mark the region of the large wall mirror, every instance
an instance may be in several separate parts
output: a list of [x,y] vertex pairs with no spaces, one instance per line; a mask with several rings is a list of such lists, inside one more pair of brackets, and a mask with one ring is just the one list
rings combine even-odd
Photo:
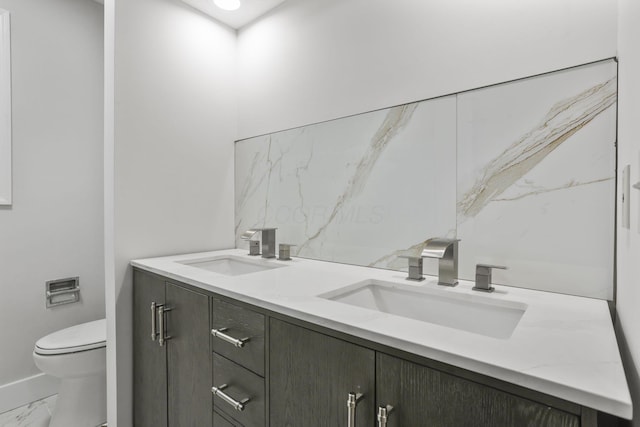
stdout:
[[10,17],[9,12],[0,9],[0,205],[11,205],[12,201],[11,164],[11,139],[12,135],[11,126],[11,82],[10,39]]
[[[494,283],[604,299],[613,299],[614,255],[617,63],[612,59],[599,62],[511,82],[247,139],[236,143],[236,235],[238,248],[247,245],[239,238],[245,229],[266,226],[278,227],[278,241],[296,244],[294,256],[404,271],[408,262],[399,255],[419,255],[427,239],[435,237],[460,238],[459,278],[474,280],[475,264],[486,263],[510,267],[494,273]],[[424,271],[437,276],[437,264],[429,263]]]

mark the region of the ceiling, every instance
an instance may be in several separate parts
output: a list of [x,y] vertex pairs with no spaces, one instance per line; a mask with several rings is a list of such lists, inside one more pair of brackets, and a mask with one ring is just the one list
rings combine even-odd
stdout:
[[229,11],[223,10],[214,5],[213,0],[181,0],[185,3],[199,10],[221,22],[235,29],[238,29],[256,19],[287,0],[241,0],[241,7],[234,11]]

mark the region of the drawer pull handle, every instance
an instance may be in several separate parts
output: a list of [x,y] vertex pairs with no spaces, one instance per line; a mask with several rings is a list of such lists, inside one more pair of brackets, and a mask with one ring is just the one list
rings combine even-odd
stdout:
[[172,310],[172,308],[167,307],[164,305],[157,305],[157,311],[159,319],[159,323],[158,342],[159,346],[164,346],[166,341],[171,339],[172,337],[166,335],[166,328],[165,317],[166,313]]
[[227,394],[222,391],[228,388],[228,384],[223,384],[217,387],[213,386],[211,390],[214,396],[217,396],[230,405],[237,411],[243,411],[246,405],[250,400],[250,398],[245,398],[239,401],[234,399]]
[[158,334],[157,331],[157,320],[156,303],[152,302],[150,307],[151,309],[151,340],[154,341],[156,340]]
[[357,404],[361,399],[364,395],[361,393],[354,393],[352,392],[348,394],[347,404],[348,412],[348,420],[347,427],[356,427],[356,408]]
[[246,337],[241,339],[238,339],[224,333],[229,328],[221,328],[217,329],[212,329],[211,332],[212,335],[235,346],[235,347],[240,348],[244,347],[246,342],[250,341],[250,338]]
[[394,408],[394,407],[390,405],[385,405],[387,406],[382,406],[378,407],[377,422],[378,420],[378,427],[386,427],[389,415],[393,412]]

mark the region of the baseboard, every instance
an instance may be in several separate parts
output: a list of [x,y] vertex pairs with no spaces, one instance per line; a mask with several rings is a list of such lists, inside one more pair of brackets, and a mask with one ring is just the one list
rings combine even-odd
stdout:
[[41,373],[33,376],[0,386],[0,413],[2,413],[58,393],[59,383],[59,379]]

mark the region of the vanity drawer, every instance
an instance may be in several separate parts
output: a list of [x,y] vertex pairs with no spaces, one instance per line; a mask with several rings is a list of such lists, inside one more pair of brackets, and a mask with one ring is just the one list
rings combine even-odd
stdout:
[[226,418],[218,413],[219,412],[214,411],[213,416],[213,427],[243,427],[238,424],[235,424],[230,421]]
[[261,376],[264,376],[265,368],[264,356],[265,336],[265,319],[264,315],[212,297],[211,301],[212,321],[212,345],[213,351],[247,368]]
[[246,426],[265,426],[265,379],[238,365],[218,354],[213,353],[213,385],[218,388],[222,388],[222,392],[230,399],[236,402],[241,402],[246,398],[250,399],[244,403],[244,408],[241,412],[234,407],[234,403],[218,395],[213,397],[215,409]]

